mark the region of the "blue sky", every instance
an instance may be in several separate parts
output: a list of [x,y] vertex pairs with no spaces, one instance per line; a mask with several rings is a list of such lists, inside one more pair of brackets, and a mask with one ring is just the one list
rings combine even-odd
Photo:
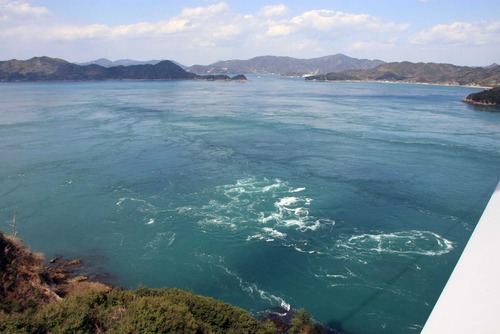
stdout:
[[313,58],[339,53],[358,58],[379,59],[386,61],[440,62],[460,65],[483,66],[500,62],[500,0],[382,0],[238,1],[186,0],[182,1],[160,0],[129,1],[123,0],[89,0],[81,1],[59,0],[0,0],[0,60],[23,59],[44,55],[82,62],[104,57],[113,60],[127,58],[140,60],[159,59],[171,59],[187,65],[212,63],[219,60],[246,59],[262,55],[290,56],[298,58]]

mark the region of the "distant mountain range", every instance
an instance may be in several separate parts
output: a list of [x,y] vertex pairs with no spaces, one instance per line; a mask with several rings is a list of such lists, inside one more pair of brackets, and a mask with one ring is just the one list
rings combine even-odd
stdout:
[[[184,79],[219,80],[246,80],[243,74],[232,78],[228,74],[240,73],[271,74],[302,76],[308,73],[315,72],[319,73],[326,68],[335,69],[327,74],[319,74],[306,77],[306,80],[327,81],[378,81],[456,85],[472,85],[492,87],[500,84],[500,66],[495,64],[487,67],[470,67],[447,64],[399,62],[387,63],[377,60],[367,60],[351,58],[340,54],[331,56],[304,60],[287,57],[266,56],[253,58],[249,60],[239,60],[221,61],[208,66],[197,65],[184,69],[179,65],[169,60],[165,60],[154,63],[137,64],[131,60],[116,61],[134,64],[126,66],[122,65],[107,67],[93,63],[89,65],[79,65],[60,59],[45,57],[35,57],[26,61],[18,60],[0,61],[0,81],[74,81],[97,80],[124,80],[128,79],[143,80],[165,80]],[[109,65],[116,62],[99,59],[101,63]],[[346,71],[342,68],[351,68]]]
[[92,65],[97,65],[108,68],[110,67],[119,66],[144,65],[148,64],[151,65],[155,65],[163,60],[158,60],[140,61],[129,59],[121,59],[114,61],[105,58],[101,58],[99,59],[88,62],[82,63],[77,63],[75,64],[83,66]]
[[327,81],[379,81],[396,82],[419,83],[451,85],[460,85],[483,86],[491,87],[500,85],[500,66],[496,65],[485,67],[473,67],[459,66],[448,64],[426,63],[396,62],[382,64],[374,68],[365,70],[350,70],[339,72],[335,72],[307,77],[306,80]]
[[355,69],[370,69],[384,63],[382,60],[372,60],[352,58],[341,54],[337,54],[318,58],[306,59],[300,59],[289,57],[267,56],[263,56],[252,58],[248,60],[230,60],[220,61],[207,66],[197,65],[185,68],[186,70],[200,75],[213,74],[233,74],[237,73],[250,74],[276,74],[284,76],[301,76]]
[[167,60],[161,61],[153,65],[149,64],[138,65],[105,67],[96,64],[86,65],[79,65],[71,63],[61,59],[46,57],[35,57],[25,61],[19,60],[0,61],[0,81],[9,82],[22,81],[76,81],[99,80],[190,80],[194,79],[205,80],[247,80],[243,75],[238,75],[232,78],[225,75],[211,75],[201,76],[186,71],[176,64]]
[[[155,65],[164,60],[158,60],[140,61],[129,59],[121,59],[114,61],[104,58],[99,59],[88,62],[80,63],[75,63],[82,66],[91,65],[97,65],[108,68],[111,67],[120,66],[143,65]],[[175,61],[171,60],[170,61],[184,69],[188,67]]]

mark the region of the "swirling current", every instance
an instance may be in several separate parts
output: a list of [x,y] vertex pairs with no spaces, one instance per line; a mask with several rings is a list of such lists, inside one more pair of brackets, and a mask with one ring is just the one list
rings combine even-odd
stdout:
[[0,106],[0,229],[9,231],[9,220],[16,214],[18,234],[34,250],[44,252],[47,258],[59,255],[82,258],[90,275],[106,272],[113,283],[131,289],[141,284],[153,287],[179,287],[232,303],[258,315],[270,309],[306,308],[315,320],[348,333],[419,333],[474,228],[500,176],[500,113],[480,111],[460,102],[476,88],[370,83],[314,83],[296,79],[252,76],[248,83],[185,81],[137,81],[66,83],[0,83],[3,102]]

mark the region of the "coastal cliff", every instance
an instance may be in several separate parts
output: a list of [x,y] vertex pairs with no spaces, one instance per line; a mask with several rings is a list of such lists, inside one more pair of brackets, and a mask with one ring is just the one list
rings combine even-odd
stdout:
[[7,333],[190,333],[194,334],[213,333],[259,333],[263,334],[282,333],[336,333],[312,322],[308,314],[303,310],[296,310],[287,323],[280,317],[269,316],[262,320],[258,320],[244,310],[226,303],[178,289],[154,289],[142,287],[132,291],[109,286],[101,283],[88,281],[88,277],[78,276],[72,268],[81,264],[79,260],[66,261],[56,258],[46,263],[40,253],[34,253],[17,238],[0,233],[0,333]]

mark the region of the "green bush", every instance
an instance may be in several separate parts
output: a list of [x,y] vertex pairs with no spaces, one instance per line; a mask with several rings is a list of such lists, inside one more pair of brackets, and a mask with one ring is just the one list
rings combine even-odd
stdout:
[[119,324],[114,332],[121,333],[197,333],[198,325],[196,321],[186,305],[178,304],[174,304],[167,300],[157,297],[142,297],[135,300],[128,305],[127,314]]
[[289,333],[294,334],[303,333],[306,328],[307,327],[312,324],[312,322],[310,316],[305,309],[298,309],[295,313],[291,321]]
[[7,333],[161,333],[190,333],[197,334],[210,333],[267,334],[276,333],[276,329],[273,323],[260,321],[252,317],[248,312],[225,303],[207,297],[199,296],[189,292],[176,289],[156,289],[140,288],[135,291],[116,289],[106,292],[99,292],[93,291],[78,295],[71,296],[60,302],[41,307],[29,313],[0,314],[0,333]]

